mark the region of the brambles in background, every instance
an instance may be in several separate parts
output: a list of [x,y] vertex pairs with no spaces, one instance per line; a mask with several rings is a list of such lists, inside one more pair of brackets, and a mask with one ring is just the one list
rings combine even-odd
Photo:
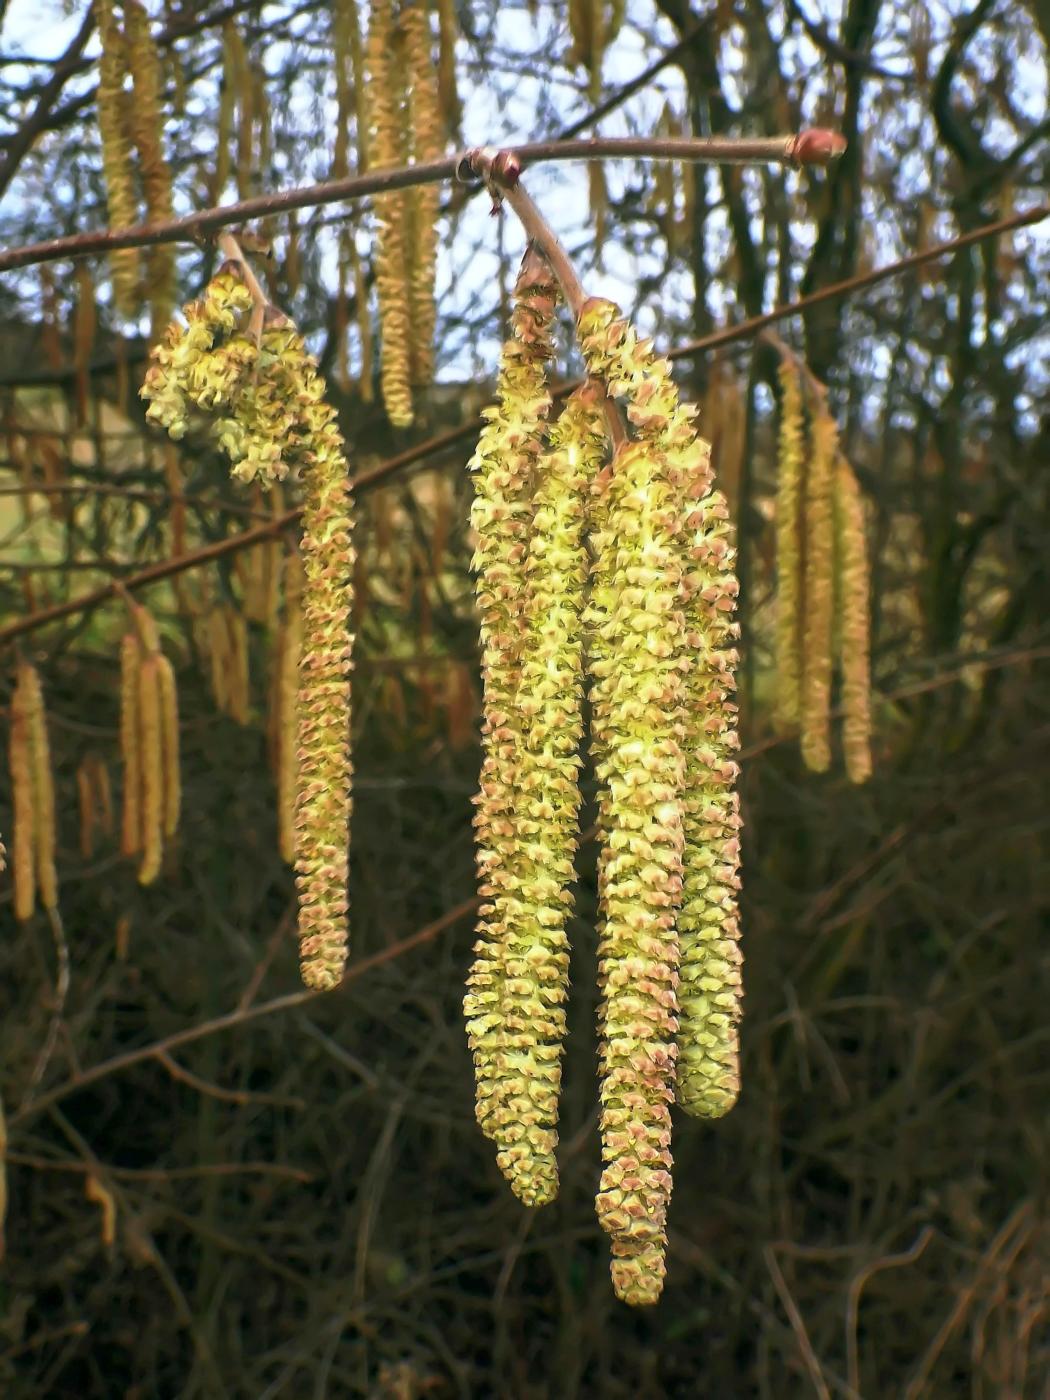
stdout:
[[57,879],[55,867],[55,797],[43,695],[38,673],[30,663],[23,661],[18,664],[10,714],[9,755],[13,803],[12,866],[15,917],[24,921],[32,916],[37,898],[46,910],[57,908]]
[[[202,298],[185,307],[186,325],[175,321],[154,351],[141,395],[148,401],[147,418],[180,439],[196,421],[228,456],[234,477],[267,485],[292,474],[301,477],[303,489],[302,655],[299,668],[295,837],[302,975],[308,985],[322,989],[336,986],[343,972],[347,945],[347,851],[351,810],[350,705],[351,634],[349,630],[354,562],[350,492],[343,442],[332,407],[325,401],[325,385],[293,324],[270,308],[258,339],[252,333],[253,296],[237,263],[230,263],[211,281]],[[247,653],[234,639],[232,674],[244,674],[238,657]]]
[[[779,369],[781,391],[776,518],[777,574],[776,673],[776,717],[782,728],[799,724],[802,756],[810,769],[823,772],[831,766],[830,733],[833,671],[837,662],[841,680],[842,740],[846,772],[852,782],[864,782],[871,774],[871,704],[868,567],[862,498],[853,472],[839,451],[837,426],[827,407],[824,389],[784,348]],[[808,410],[808,435],[804,435],[804,405]]]

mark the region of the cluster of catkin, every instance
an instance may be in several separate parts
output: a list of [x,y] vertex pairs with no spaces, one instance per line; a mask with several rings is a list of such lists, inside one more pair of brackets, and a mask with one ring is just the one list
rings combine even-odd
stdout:
[[11,861],[15,917],[23,921],[32,918],[38,898],[42,908],[51,911],[57,907],[57,880],[55,864],[55,796],[42,688],[37,670],[26,660],[17,665],[16,682],[10,707],[9,758],[12,792],[13,818]]
[[[413,422],[412,387],[427,384],[432,376],[435,322],[434,275],[436,265],[438,188],[432,184],[379,196],[376,200],[378,239],[375,263],[381,322],[380,376],[384,403],[391,423],[402,428]],[[366,81],[367,164],[373,169],[436,160],[444,151],[444,126],[428,4],[421,0],[372,0],[365,57]]]
[[143,885],[151,884],[161,872],[164,851],[177,832],[181,803],[177,690],[173,668],[161,650],[155,622],[145,608],[131,604],[131,626],[122,639],[120,653],[120,741],[123,771],[122,787],[121,854],[139,859],[138,880]]
[[[737,1098],[740,973],[737,913],[739,842],[734,691],[736,584],[726,505],[712,485],[708,446],[695,435],[695,407],[680,403],[668,366],[606,300],[585,302],[577,331],[591,378],[548,428],[551,399],[545,383],[556,295],[547,265],[530,251],[517,283],[511,337],[502,353],[498,393],[474,456],[476,566],[484,687],[482,774],[476,814],[478,875],[483,906],[464,1008],[476,1068],[478,1117],[516,1194],[530,1206],[550,1202],[559,1188],[555,1156],[569,954],[567,930],[578,828],[584,687],[589,685],[592,753],[599,792],[601,1176],[596,1209],[612,1241],[614,1287],[631,1304],[654,1303],[662,1287],[671,1178],[670,1113],[675,1096],[688,1112],[713,1118],[725,1112]],[[610,462],[601,401],[604,393],[626,402],[631,431]]]
[[309,986],[326,989],[338,984],[345,964],[348,936],[348,845],[351,810],[350,705],[351,635],[349,631],[354,563],[350,491],[344,445],[332,407],[325,401],[325,384],[295,327],[284,317],[273,313],[258,338],[251,334],[252,297],[235,263],[222,268],[199,300],[184,307],[184,321],[174,321],[153,353],[141,395],[148,401],[147,417],[178,440],[196,423],[229,458],[234,477],[267,485],[293,474],[301,479],[303,494],[301,633],[296,709],[294,851],[300,907],[299,929],[302,976]]
[[[98,111],[109,219],[114,228],[137,224],[143,204],[147,223],[172,217],[172,177],[163,149],[162,70],[148,15],[140,0],[94,0],[101,46]],[[167,324],[174,302],[174,253],[171,245],[158,245],[147,254],[145,288],[150,303],[154,336]],[[137,315],[143,295],[139,250],[125,249],[112,253],[114,291],[118,309],[127,316]],[[137,152],[137,167],[132,158],[132,151]]]
[[781,392],[776,529],[778,587],[776,644],[777,716],[784,728],[799,727],[802,759],[813,771],[826,771],[831,765],[831,717],[833,672],[837,660],[841,678],[842,744],[846,775],[857,784],[871,776],[869,577],[863,503],[854,473],[839,449],[837,428],[821,388],[804,375],[797,362],[785,355],[778,368]]

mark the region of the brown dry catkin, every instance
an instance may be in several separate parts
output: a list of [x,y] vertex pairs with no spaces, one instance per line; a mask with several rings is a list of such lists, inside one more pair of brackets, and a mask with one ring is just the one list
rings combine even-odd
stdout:
[[57,908],[57,876],[55,866],[55,795],[43,695],[38,673],[30,664],[22,663],[19,668],[19,686],[24,692],[33,784],[33,816],[34,862],[37,894],[43,907],[49,910]]
[[120,692],[120,737],[123,768],[121,850],[124,857],[129,857],[141,850],[142,840],[141,803],[142,763],[139,723],[139,673],[141,658],[141,650],[138,638],[132,631],[122,637],[120,657],[121,665]]
[[164,767],[159,656],[151,651],[143,659],[139,670],[138,687],[139,732],[141,745],[141,812],[142,858],[138,875],[139,883],[145,885],[152,883],[160,873],[163,851],[164,799]]
[[869,575],[865,536],[863,501],[856,478],[848,462],[840,456],[835,465],[835,507],[839,658],[842,680],[842,708],[844,712],[842,742],[847,775],[853,783],[862,783],[870,777],[872,769],[869,598]]
[[806,493],[805,615],[803,621],[803,665],[801,701],[801,753],[806,764],[812,771],[826,771],[830,765],[830,709],[832,666],[833,588],[833,473],[837,447],[837,425],[822,402],[813,407]]
[[32,917],[35,906],[35,830],[33,769],[27,696],[22,686],[20,671],[10,710],[9,760],[11,776],[13,810],[12,867],[15,918],[23,922]]
[[[395,427],[409,427],[413,419],[410,380],[411,323],[409,293],[406,276],[405,201],[397,194],[378,195],[375,205],[378,228],[378,244],[375,261],[382,334],[380,359],[382,392],[388,416]],[[369,168],[398,166],[401,157],[395,76],[390,65],[395,34],[390,0],[372,0],[367,46],[368,85],[367,89],[370,130]]]

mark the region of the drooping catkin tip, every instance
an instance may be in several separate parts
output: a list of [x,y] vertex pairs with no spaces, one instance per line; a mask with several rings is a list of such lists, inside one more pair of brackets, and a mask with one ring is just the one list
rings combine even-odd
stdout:
[[666,1275],[666,1239],[638,1244],[629,1240],[613,1242],[610,1269],[614,1293],[619,1300],[632,1307],[646,1307],[655,1305],[660,1300]]

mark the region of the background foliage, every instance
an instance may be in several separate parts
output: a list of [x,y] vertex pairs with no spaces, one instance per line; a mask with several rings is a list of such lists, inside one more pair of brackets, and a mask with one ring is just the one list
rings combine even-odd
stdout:
[[[351,239],[370,283],[373,227],[365,209],[322,209],[274,222],[273,295],[295,315],[329,373],[359,470],[461,422],[468,433],[362,499],[351,980],[334,996],[268,1005],[297,989],[289,872],[279,859],[265,725],[271,628],[253,613],[251,569],[269,567],[259,549],[146,591],[180,678],[185,819],[162,881],[143,891],[109,839],[82,848],[74,774],[87,752],[116,769],[119,599],[21,639],[44,676],[59,799],[61,904],[72,965],[71,988],[55,1022],[55,955],[46,923],[16,927],[0,893],[0,1085],[9,1123],[7,1247],[0,1272],[0,1382],[10,1396],[930,1396],[1035,1397],[1050,1366],[1046,1298],[1047,891],[1048,579],[1047,246],[1045,224],[979,243],[781,328],[824,380],[870,508],[877,774],[865,788],[807,775],[770,723],[774,352],[756,342],[680,361],[683,382],[700,401],[738,524],[744,602],[744,1095],[722,1124],[678,1123],[669,1284],[658,1310],[635,1316],[613,1303],[596,1220],[593,874],[586,861],[576,922],[560,1202],[530,1215],[511,1198],[476,1127],[459,1001],[470,948],[476,658],[464,529],[470,435],[493,368],[521,235],[482,201],[443,191],[437,379],[412,430],[393,433],[362,374]],[[565,131],[675,44],[671,60],[597,124],[602,133],[770,134],[816,120],[843,131],[850,149],[830,172],[698,171],[610,162],[603,182],[579,166],[539,168],[528,180],[595,292],[618,296],[667,347],[1033,204],[1047,187],[1046,5],[735,0],[706,6],[632,0],[600,66],[576,63],[563,6],[455,4],[459,142],[533,140]],[[144,431],[136,398],[147,328],[114,318],[104,264],[9,274],[0,288],[0,609],[5,620],[241,529],[271,504],[230,486],[219,463],[198,452],[172,457]],[[248,3],[154,7],[167,61],[166,137],[178,212],[329,176],[340,114],[331,5]],[[5,246],[106,224],[94,99],[98,52],[84,4],[50,7],[0,3],[0,240]],[[247,724],[217,711],[195,609],[222,603],[249,614],[252,686]],[[233,22],[248,49],[253,98],[237,87],[225,158],[223,24]],[[216,261],[210,246],[179,252],[180,295],[197,292]],[[89,299],[97,303],[94,339],[75,329]],[[59,1032],[41,1083],[33,1082],[52,1023]],[[5,771],[0,830],[11,824]]]

